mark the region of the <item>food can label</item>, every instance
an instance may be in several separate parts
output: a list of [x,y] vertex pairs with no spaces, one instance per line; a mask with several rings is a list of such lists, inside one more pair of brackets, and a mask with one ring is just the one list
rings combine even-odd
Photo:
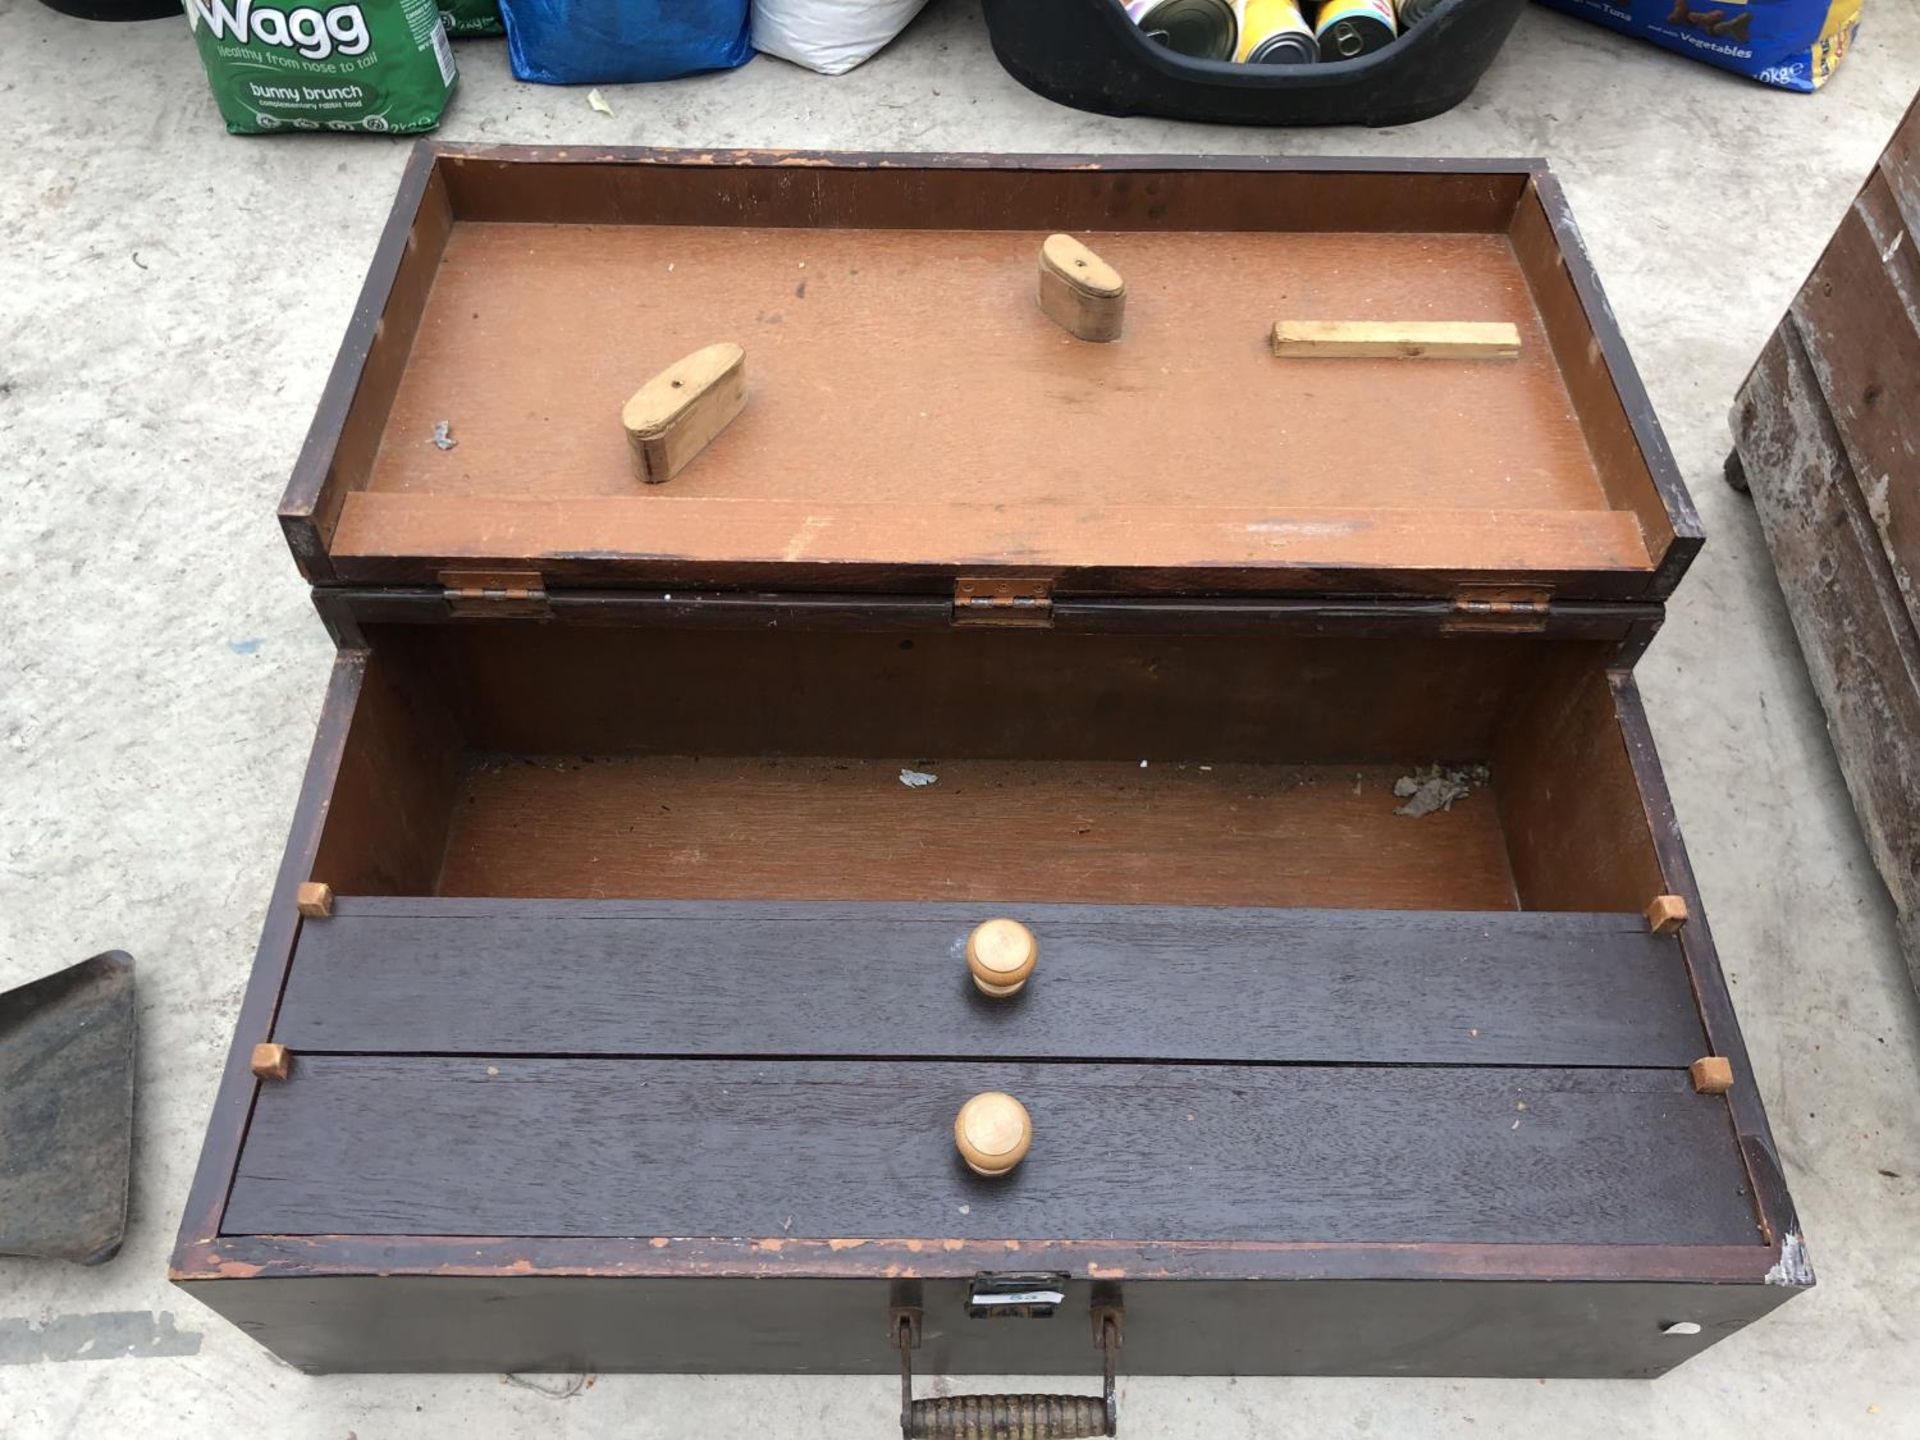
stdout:
[[1384,22],[1391,33],[1397,33],[1396,12],[1392,0],[1327,0],[1318,11],[1315,34],[1324,34],[1336,23],[1343,19],[1374,18]]
[[1294,0],[1236,0],[1239,34],[1234,60],[1246,64],[1265,46],[1288,35],[1298,36],[1305,45],[1304,52],[1310,54],[1312,31]]

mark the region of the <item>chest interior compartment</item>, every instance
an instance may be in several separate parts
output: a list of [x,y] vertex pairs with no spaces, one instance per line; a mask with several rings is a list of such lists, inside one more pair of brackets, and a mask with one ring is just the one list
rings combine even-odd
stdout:
[[346,757],[313,872],[342,895],[615,899],[1039,902],[1473,911],[1617,911],[1639,915],[1663,886],[1599,645],[1501,637],[1382,639],[773,628],[727,632],[510,623],[377,628]]

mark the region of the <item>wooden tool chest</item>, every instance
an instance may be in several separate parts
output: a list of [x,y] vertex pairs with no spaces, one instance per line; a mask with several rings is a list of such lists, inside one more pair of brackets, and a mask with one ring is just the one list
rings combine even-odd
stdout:
[[[1102,1433],[1098,1373],[1657,1376],[1813,1282],[1631,673],[1701,535],[1551,174],[1539,163],[829,156],[431,146],[418,149],[282,512],[294,551],[341,653],[174,1262],[177,1281],[306,1370],[600,1370],[1086,1374],[1086,1396],[1050,1399],[1049,1433]],[[745,349],[746,409],[664,485],[635,481],[620,407],[649,375],[716,341]],[[1501,322],[1519,337],[1506,359],[1287,358],[1268,344],[1278,321]],[[1035,257],[1050,232],[1073,233],[1125,278],[1120,338],[1088,344],[1035,305]],[[907,1411],[914,1433],[958,1433],[957,1401]],[[1004,1398],[973,1413],[1034,1417],[1044,1402]]]

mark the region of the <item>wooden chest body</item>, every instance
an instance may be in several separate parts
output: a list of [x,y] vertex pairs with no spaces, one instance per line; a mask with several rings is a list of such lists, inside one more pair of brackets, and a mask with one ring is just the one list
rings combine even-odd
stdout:
[[[342,651],[175,1262],[179,1283],[305,1369],[894,1371],[896,1318],[911,1315],[923,1371],[1056,1374],[1098,1370],[1088,1314],[1118,1306],[1130,1372],[1658,1375],[1812,1282],[1630,672],[1699,536],[1550,179],[1540,167],[1309,165],[552,155],[423,147],[285,511],[295,549]],[[701,340],[707,320],[749,329],[749,411],[659,496],[620,492],[598,401]],[[1276,394],[1259,334],[1277,306],[1328,319],[1384,302],[1439,318],[1514,319],[1528,347],[1509,370],[1292,372]],[[1107,231],[1131,264],[1128,338],[1094,356],[998,305],[1000,267],[1050,228]],[[1020,1095],[1034,1117],[1033,1151],[1009,1178],[981,1180],[953,1152],[954,1108],[985,1089]],[[970,928],[995,914],[1024,920],[1042,948],[1035,980],[1009,1001],[980,996],[961,959]],[[1710,1055],[1731,1063],[1732,1090],[1697,1094],[1688,1067]],[[1660,895],[1687,902],[1684,928],[1652,934],[1645,910]],[[257,1080],[248,1059],[262,1041],[286,1047],[286,1078]],[[301,885],[330,886],[328,914],[299,914]]]

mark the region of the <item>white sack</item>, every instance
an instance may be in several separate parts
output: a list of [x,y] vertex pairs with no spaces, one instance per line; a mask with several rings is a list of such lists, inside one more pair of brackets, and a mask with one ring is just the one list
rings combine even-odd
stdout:
[[928,0],[753,0],[751,38],[755,48],[827,75],[838,75],[857,66],[886,46],[914,17]]

